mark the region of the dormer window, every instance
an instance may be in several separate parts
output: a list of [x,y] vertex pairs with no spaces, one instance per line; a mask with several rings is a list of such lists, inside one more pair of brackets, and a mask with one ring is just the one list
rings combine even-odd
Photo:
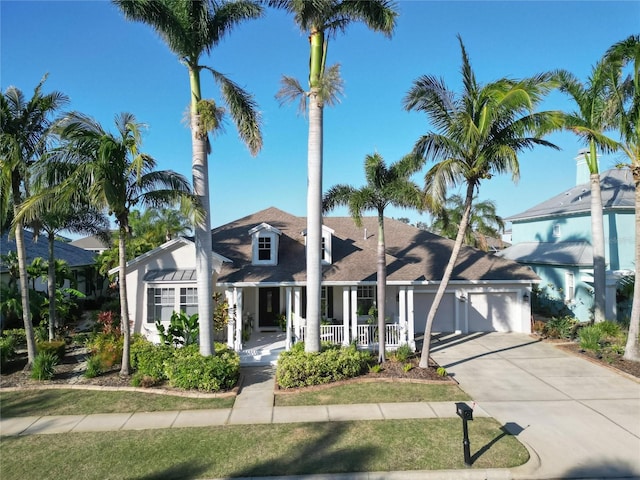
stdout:
[[[324,225],[322,227],[321,250],[321,260],[323,264],[332,264],[332,237],[335,232],[334,230]],[[306,230],[302,232],[305,238],[305,247],[306,245],[306,237],[307,233]]]
[[249,233],[252,237],[252,263],[255,265],[277,265],[278,261],[278,252],[279,238],[281,231],[265,222],[249,230]]

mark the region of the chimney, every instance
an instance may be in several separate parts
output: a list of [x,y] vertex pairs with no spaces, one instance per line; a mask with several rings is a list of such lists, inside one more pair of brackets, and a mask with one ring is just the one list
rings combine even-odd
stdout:
[[[587,164],[587,155],[589,155],[589,148],[583,148],[578,151],[577,157],[575,157],[576,165],[576,185],[584,184],[589,182],[590,178],[590,171]],[[599,165],[599,158],[598,163]]]

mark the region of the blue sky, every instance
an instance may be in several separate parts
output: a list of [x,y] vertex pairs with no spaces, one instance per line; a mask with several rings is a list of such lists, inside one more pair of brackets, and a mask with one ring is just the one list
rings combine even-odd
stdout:
[[[390,164],[409,152],[420,135],[430,130],[424,115],[402,110],[402,100],[416,78],[425,73],[442,77],[451,89],[460,90],[460,49],[455,35],[462,37],[478,80],[484,83],[503,77],[519,78],[558,68],[567,69],[583,80],[610,45],[640,31],[640,1],[400,1],[396,31],[391,40],[355,24],[329,43],[328,64],[341,63],[346,95],[338,106],[325,109],[324,190],[337,183],[348,183],[357,187],[364,185],[363,162],[366,155],[377,151]],[[0,1],[0,85],[3,91],[10,85],[18,86],[28,98],[43,75],[49,73],[44,92],[59,90],[71,97],[69,108],[92,116],[111,130],[115,114],[128,111],[149,126],[144,138],[143,149],[157,160],[159,169],[173,169],[191,178],[191,138],[184,119],[189,100],[188,72],[149,26],[127,21],[108,1]],[[262,112],[264,147],[256,157],[251,156],[229,120],[224,133],[214,139],[210,165],[212,223],[214,227],[272,205],[299,216],[306,216],[306,187],[307,123],[293,105],[281,107],[274,97],[283,73],[298,78],[305,86],[308,73],[308,41],[284,12],[268,10],[263,19],[247,22],[235,30],[202,63],[223,72],[253,94]],[[582,145],[570,133],[557,133],[548,138],[563,150],[539,148],[520,155],[521,179],[516,186],[509,177],[495,177],[481,186],[479,198],[494,200],[502,217],[516,214],[575,184],[575,156]],[[544,102],[544,109],[572,109],[570,102],[556,92]],[[388,209],[387,216],[411,218],[412,223],[430,219],[413,211]],[[210,77],[203,73],[203,96],[218,99],[218,90]],[[601,170],[611,168],[621,157],[613,155],[601,159]],[[331,214],[346,215],[344,208]]]

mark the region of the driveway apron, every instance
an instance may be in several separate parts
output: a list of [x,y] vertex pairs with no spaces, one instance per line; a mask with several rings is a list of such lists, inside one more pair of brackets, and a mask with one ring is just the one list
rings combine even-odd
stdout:
[[453,335],[438,337],[432,342],[432,357],[452,375],[483,410],[503,424],[504,428],[521,440],[540,460],[533,472],[530,466],[512,470],[517,478],[640,478],[640,383],[617,372],[566,352],[548,343],[541,342],[528,335],[511,333],[478,333],[467,335]]

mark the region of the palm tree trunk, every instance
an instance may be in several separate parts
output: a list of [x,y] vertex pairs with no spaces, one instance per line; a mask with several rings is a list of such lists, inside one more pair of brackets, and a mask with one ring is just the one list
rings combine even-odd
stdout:
[[[27,345],[28,361],[25,370],[30,370],[36,355],[36,349],[33,326],[31,318],[29,299],[29,288],[27,275],[26,256],[26,249],[25,249],[23,225],[22,221],[17,221],[15,225],[15,236],[19,270],[19,280],[21,293],[22,311],[23,320]],[[14,198],[14,206],[18,204]]]
[[640,187],[640,165],[632,165],[632,169],[635,187],[635,279],[631,315],[625,351],[623,359],[633,361],[640,361],[640,347],[639,343],[640,329]]
[[461,248],[463,244],[471,210],[474,190],[474,184],[468,183],[467,188],[464,209],[450,258],[445,270],[432,305],[427,316],[424,335],[423,344],[419,366],[422,368],[428,368],[428,361],[430,353],[430,344],[432,327],[436,314],[449,282]]
[[212,273],[212,258],[211,221],[208,170],[207,147],[207,132],[202,130],[196,104],[201,99],[199,70],[194,66],[189,66],[191,93],[191,117],[193,190],[201,210],[201,217],[196,219],[194,223],[197,286],[198,298],[199,340],[200,353],[204,356],[210,356],[215,354],[213,339],[213,321],[212,300],[213,296]]
[[49,308],[49,340],[53,341],[55,337],[56,315],[56,298],[55,293],[56,287],[55,264],[54,248],[55,240],[54,234],[52,232],[48,234],[48,290]]
[[123,350],[120,375],[125,376],[130,374],[130,330],[128,308],[128,303],[126,279],[126,244],[127,226],[121,224],[119,231],[119,290],[121,309],[121,330],[124,337]]
[[385,316],[386,292],[386,269],[385,246],[384,221],[383,212],[378,212],[378,232],[377,255],[377,296],[378,330],[379,348],[378,359],[379,363],[384,363],[386,360],[385,356],[386,342]]
[[323,105],[316,88],[312,88],[310,93],[309,112],[308,161],[307,221],[306,256],[307,278],[307,299],[305,345],[305,352],[320,352],[320,314],[321,292],[321,241],[322,219],[322,178],[323,146]]
[[591,173],[590,178],[591,202],[591,219],[594,273],[594,321],[597,323],[605,320],[606,286],[605,276],[606,272],[603,219],[603,212],[600,183],[600,177],[599,173]]

